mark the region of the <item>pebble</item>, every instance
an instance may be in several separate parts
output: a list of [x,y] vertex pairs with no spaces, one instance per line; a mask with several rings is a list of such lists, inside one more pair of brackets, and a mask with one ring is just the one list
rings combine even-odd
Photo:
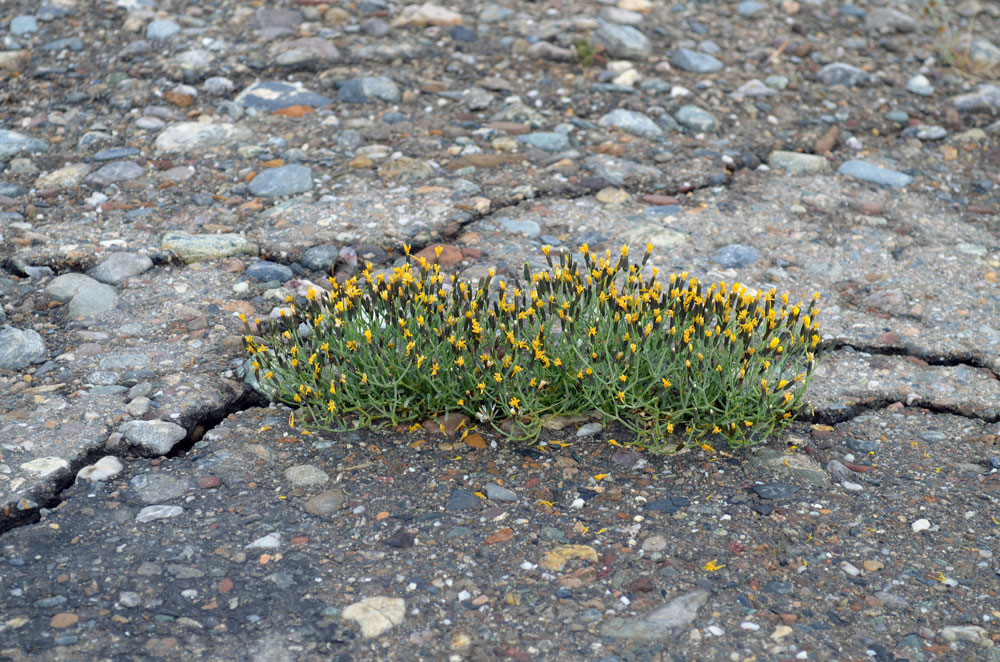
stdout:
[[663,130],[645,114],[624,109],[615,109],[601,118],[597,123],[602,126],[613,126],[632,134],[650,138],[655,138],[663,135]]
[[187,436],[186,430],[179,425],[164,421],[155,420],[151,421],[130,421],[125,423],[120,427],[120,431],[131,444],[145,455],[158,456],[167,454],[175,445]]
[[674,114],[674,118],[680,125],[693,131],[702,132],[714,132],[718,127],[718,120],[710,113],[697,106],[688,104],[683,106]]
[[48,476],[52,474],[65,471],[69,468],[69,462],[63,458],[55,457],[42,457],[21,464],[20,469],[33,473],[41,477]]
[[737,90],[730,94],[731,98],[739,100],[748,97],[767,97],[776,95],[779,92],[758,79],[753,79],[741,85]]
[[0,328],[0,369],[21,370],[31,365],[44,362],[47,357],[47,351],[43,339],[36,331],[29,329],[24,330],[12,327]]
[[144,273],[153,267],[153,261],[147,256],[124,252],[119,252],[113,254],[88,272],[91,277],[100,282],[112,285],[118,285],[133,277]]
[[329,475],[314,465],[303,464],[294,466],[287,468],[284,472],[284,476],[293,486],[300,487],[305,487],[323,485],[329,481]]
[[773,168],[781,168],[790,174],[816,174],[830,170],[830,162],[825,158],[818,155],[776,150],[772,152],[769,158],[769,165]]
[[305,250],[300,261],[302,265],[308,269],[315,271],[330,271],[337,261],[339,253],[339,248],[331,244],[324,244],[311,247]]
[[244,546],[244,549],[262,549],[267,550],[280,548],[281,542],[281,532],[272,532],[256,539]]
[[673,514],[690,505],[690,501],[687,497],[674,496],[666,498],[650,501],[645,504],[645,510],[649,511],[662,512],[666,514]]
[[139,474],[133,477],[129,484],[142,502],[150,504],[166,502],[182,497],[192,489],[192,483],[187,477],[180,477],[170,474]]
[[930,521],[924,518],[920,518],[911,523],[911,528],[914,533],[919,533],[926,530],[929,530],[931,527]]
[[166,40],[180,32],[182,28],[175,22],[168,19],[152,20],[147,26],[146,33],[146,38],[153,40]]
[[261,197],[281,197],[305,192],[313,188],[312,171],[309,167],[296,164],[292,164],[263,170],[251,181],[248,187],[251,194]]
[[29,15],[20,15],[11,19],[8,28],[11,34],[17,36],[21,36],[39,31],[39,27],[38,22],[35,16]]
[[841,486],[846,490],[851,491],[861,491],[865,488],[861,484],[845,480],[841,482]]
[[840,174],[849,176],[876,184],[898,188],[906,187],[914,179],[907,174],[878,166],[863,160],[848,160],[836,170]]
[[47,150],[47,143],[42,140],[29,136],[19,132],[4,129],[0,129],[0,161],[6,161],[19,154],[35,152],[42,152]]
[[341,614],[342,618],[355,622],[360,626],[363,638],[374,638],[386,632],[393,627],[399,625],[403,622],[406,612],[405,599],[382,596],[376,596],[363,599],[344,608]]
[[80,185],[91,171],[91,165],[83,163],[71,164],[55,170],[39,177],[35,182],[35,188],[41,190],[53,188],[62,189],[71,189]]
[[834,480],[838,482],[842,481],[850,475],[850,471],[842,463],[835,459],[831,459],[826,465],[826,469]]
[[53,279],[45,288],[45,293],[50,299],[68,304],[68,315],[72,318],[94,315],[112,309],[117,299],[117,291],[114,287],[101,283],[87,275],[75,273],[67,273]]
[[190,122],[178,122],[169,125],[158,135],[154,142],[154,149],[159,152],[173,152],[186,153],[208,149],[231,143],[248,140],[251,136],[247,129],[228,123]]
[[151,505],[141,509],[136,516],[136,521],[142,523],[146,523],[160,519],[171,518],[180,515],[183,511],[183,507],[172,505]]
[[166,232],[161,241],[161,249],[171,251],[186,263],[198,262],[223,258],[241,254],[248,255],[257,255],[259,251],[258,247],[240,235],[228,233],[216,234],[193,235],[182,232]]
[[446,504],[446,510],[456,510],[477,509],[481,507],[481,500],[472,492],[468,490],[460,488],[454,488]]
[[568,150],[571,146],[569,136],[563,133],[553,132],[534,132],[518,136],[517,140],[539,149],[550,152],[559,152]]
[[765,499],[770,500],[791,497],[800,490],[799,486],[777,483],[754,485],[753,489],[761,499]]
[[610,57],[626,59],[644,59],[651,54],[652,48],[648,38],[636,28],[631,26],[612,23],[599,19],[600,26],[592,35],[594,41],[603,46]]
[[719,249],[714,255],[712,260],[724,268],[741,268],[749,266],[761,258],[760,251],[753,247],[740,244],[730,244]]
[[703,589],[678,596],[665,604],[644,615],[627,619],[612,618],[601,626],[601,635],[638,641],[668,641],[678,633],[684,630],[693,622],[702,606],[708,601],[709,593]]
[[705,53],[701,53],[685,48],[680,48],[673,53],[670,58],[670,64],[684,71],[696,73],[712,73],[721,70],[724,66],[722,62],[713,56]]
[[603,424],[596,422],[591,422],[583,425],[577,430],[576,435],[578,437],[587,437],[592,436],[603,430]]
[[487,498],[494,501],[514,502],[518,500],[518,496],[510,490],[493,482],[487,482],[485,485],[485,490]]
[[330,489],[311,497],[304,505],[305,511],[313,515],[324,517],[329,517],[342,508],[345,502],[345,497],[341,490],[337,489]]
[[117,457],[113,456],[105,456],[96,462],[81,469],[77,475],[77,480],[81,479],[88,480],[92,482],[104,481],[117,475],[124,469],[123,465]]
[[276,281],[285,282],[294,278],[294,273],[292,269],[284,265],[268,261],[261,260],[253,263],[245,269],[244,276],[247,278],[256,280],[262,282],[271,282]]
[[852,87],[861,83],[869,80],[870,76],[861,69],[852,65],[839,62],[835,62],[822,67],[817,74],[820,81],[828,86],[843,85],[848,87]]
[[294,106],[325,107],[334,103],[332,98],[313,92],[302,86],[280,81],[259,81],[247,87],[234,99],[234,103],[242,107],[272,112]]
[[744,0],[738,4],[736,9],[740,16],[747,18],[751,18],[755,16],[765,9],[765,6],[761,3],[754,0]]
[[931,96],[934,92],[934,88],[927,77],[922,74],[917,74],[909,79],[906,85],[906,89],[912,93],[921,96]]
[[385,76],[363,77],[346,80],[338,90],[337,98],[339,102],[358,104],[379,100],[394,104],[400,100],[401,94],[397,85],[389,78]]
[[897,33],[907,33],[914,32],[918,27],[917,21],[908,15],[896,9],[890,8],[878,7],[868,10],[865,17],[865,27],[867,31],[883,34]]
[[507,232],[521,234],[530,239],[536,239],[541,233],[541,227],[537,222],[530,220],[515,220],[507,218],[500,218],[496,220]]
[[976,37],[972,39],[969,49],[969,55],[974,65],[978,66],[985,70],[994,68],[1000,64],[1000,48],[990,41],[982,37]]

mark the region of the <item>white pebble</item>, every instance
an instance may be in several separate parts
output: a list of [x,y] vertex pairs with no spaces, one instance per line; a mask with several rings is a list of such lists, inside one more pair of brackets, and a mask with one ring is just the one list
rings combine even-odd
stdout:
[[858,568],[846,561],[841,563],[841,568],[845,574],[854,577],[860,576],[861,572]]
[[463,602],[471,598],[471,593],[465,590],[462,590],[457,597],[460,602]]
[[581,498],[576,498],[570,505],[571,508],[576,509],[582,509],[585,503],[585,501]]
[[841,484],[843,488],[849,491],[861,491],[865,488],[860,484],[844,480]]
[[760,626],[754,622],[745,621],[740,624],[741,628],[745,630],[752,631],[756,631],[760,630]]
[[708,632],[714,636],[721,636],[726,633],[723,629],[715,625],[711,625],[706,628]]
[[928,519],[922,518],[915,521],[911,524],[911,528],[913,532],[918,533],[922,531],[930,529],[932,527]]

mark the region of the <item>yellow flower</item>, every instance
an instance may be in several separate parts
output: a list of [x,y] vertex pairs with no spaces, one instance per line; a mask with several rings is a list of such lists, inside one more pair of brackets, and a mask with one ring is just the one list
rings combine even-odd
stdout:
[[618,391],[617,396],[616,396],[619,401],[623,403],[625,398],[625,393],[622,391]]
[[494,374],[494,378],[497,383],[502,383],[502,376],[500,372],[495,372]]
[[288,421],[289,427],[294,428],[294,412],[291,412],[289,416]]
[[547,257],[549,256],[551,250],[551,246],[549,245],[544,245],[541,249],[544,255]]
[[362,377],[361,382],[362,384],[367,385],[368,383],[368,378],[366,373],[362,373]]
[[669,389],[672,384],[671,381],[665,378],[661,378],[661,382],[663,386],[665,389]]
[[464,357],[460,356],[453,362],[459,367],[465,366],[464,365]]
[[436,375],[438,371],[439,367],[437,362],[433,362],[432,364],[431,377],[436,376]]
[[411,247],[409,244],[404,243],[403,248],[405,256],[406,255],[410,255]]
[[242,322],[246,323],[246,318],[245,314],[241,313],[239,313],[238,317]]
[[477,387],[481,393],[485,390],[486,386],[485,382],[478,382]]
[[588,336],[591,337],[595,336],[597,332],[595,326],[591,326],[589,329],[589,333]]
[[625,374],[621,374],[623,375],[620,375],[619,380],[624,383],[625,382],[626,382],[628,378]]
[[417,368],[419,369],[424,361],[426,360],[426,356],[422,355],[418,353],[417,356]]
[[332,399],[328,401],[327,407],[328,411],[332,413],[336,411],[336,406],[335,402]]
[[366,342],[370,344],[372,339],[372,333],[370,329],[366,329],[364,332],[364,336],[366,340]]
[[511,408],[516,410],[519,406],[519,399],[513,397],[509,400],[509,404]]

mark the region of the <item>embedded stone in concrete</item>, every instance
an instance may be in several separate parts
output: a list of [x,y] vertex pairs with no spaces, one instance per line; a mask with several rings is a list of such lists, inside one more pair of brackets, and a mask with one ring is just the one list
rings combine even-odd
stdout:
[[231,233],[217,234],[193,235],[182,232],[166,232],[160,244],[162,249],[171,251],[186,263],[190,263],[217,259],[237,255],[257,255],[259,251],[258,247],[243,236]]
[[146,455],[157,456],[166,454],[179,442],[187,436],[186,430],[180,426],[166,421],[152,420],[154,421],[129,421],[121,426],[120,431],[125,438],[139,451]]

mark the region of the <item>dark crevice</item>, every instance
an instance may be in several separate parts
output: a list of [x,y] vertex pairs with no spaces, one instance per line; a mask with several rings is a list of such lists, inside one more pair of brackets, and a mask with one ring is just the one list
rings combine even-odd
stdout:
[[845,340],[835,340],[822,343],[820,347],[823,352],[835,351],[846,348],[859,352],[873,355],[892,356],[917,359],[926,363],[931,366],[944,367],[966,366],[988,372],[992,379],[1000,379],[996,373],[982,358],[968,353],[932,354],[920,351],[912,347],[902,346],[869,345]]
[[[877,412],[899,403],[898,399],[884,397],[864,402],[823,410],[817,410],[807,413],[803,412],[796,419],[803,423],[834,425],[846,422],[865,414]],[[987,423],[1000,423],[1000,415],[986,416],[973,414],[961,407],[953,405],[943,405],[930,402],[922,402],[905,408],[923,411],[931,414],[952,415],[971,420]]]
[[[72,461],[68,471],[48,485],[40,487],[22,498],[23,509],[18,509],[16,504],[0,516],[0,536],[13,528],[38,523],[41,518],[41,509],[56,509],[63,501],[63,492],[75,484],[78,472],[85,467],[108,455],[115,455],[125,464],[136,459],[136,456],[125,452],[113,452],[104,445],[89,449],[86,453]],[[188,435],[163,456],[168,458],[183,457],[204,435],[230,415],[258,406],[266,406],[268,401],[261,395],[249,388],[245,388],[236,397],[218,407],[204,413],[198,418],[187,424]]]

